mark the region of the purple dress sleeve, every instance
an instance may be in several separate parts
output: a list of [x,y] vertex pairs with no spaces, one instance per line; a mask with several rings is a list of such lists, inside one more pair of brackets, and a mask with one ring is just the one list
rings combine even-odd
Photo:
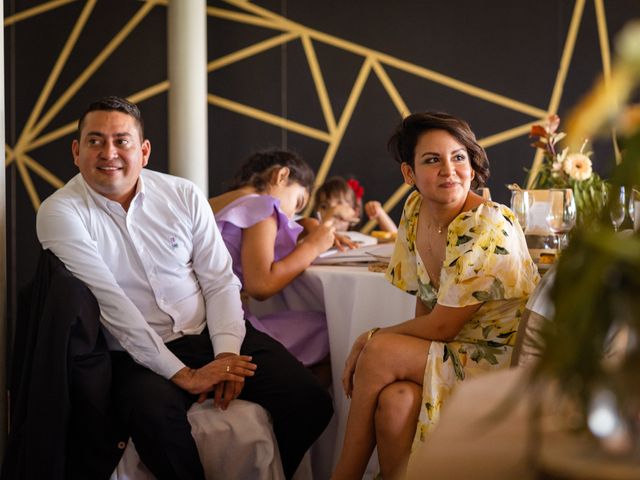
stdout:
[[225,243],[232,257],[234,273],[243,281],[241,255],[242,230],[250,227],[275,214],[278,227],[275,244],[275,261],[282,259],[292,252],[296,245],[298,237],[303,229],[298,223],[288,218],[280,208],[279,200],[269,195],[257,194],[251,194],[239,198],[229,204],[215,215],[216,221]]

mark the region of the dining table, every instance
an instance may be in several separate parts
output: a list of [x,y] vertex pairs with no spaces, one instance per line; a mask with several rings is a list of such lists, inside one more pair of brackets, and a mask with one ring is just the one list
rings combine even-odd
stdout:
[[[325,312],[328,327],[333,394],[335,413],[335,425],[333,437],[324,441],[330,444],[330,448],[324,448],[324,462],[332,469],[336,462],[342,446],[350,402],[345,395],[341,380],[346,359],[353,343],[358,336],[372,328],[389,326],[414,317],[415,309],[415,297],[391,285],[380,271],[371,271],[366,264],[342,264],[338,265],[313,265],[309,268],[279,294],[266,301],[260,302],[252,300],[250,306],[252,313],[259,315],[284,310],[302,311],[309,310]],[[377,470],[377,458],[374,454],[364,478],[373,478]]]

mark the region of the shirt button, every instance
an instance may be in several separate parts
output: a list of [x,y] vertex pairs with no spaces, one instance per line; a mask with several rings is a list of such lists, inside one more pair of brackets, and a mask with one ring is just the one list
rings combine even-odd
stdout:
[[121,441],[117,443],[117,448],[121,450],[125,449],[126,445],[126,442],[122,441]]

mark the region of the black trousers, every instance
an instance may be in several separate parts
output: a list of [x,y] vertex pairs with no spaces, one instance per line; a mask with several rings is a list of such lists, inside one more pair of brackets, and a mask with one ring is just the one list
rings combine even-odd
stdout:
[[[113,391],[119,415],[128,427],[141,459],[158,479],[201,480],[205,478],[186,413],[196,398],[169,381],[138,364],[126,352],[112,352]],[[247,332],[241,350],[242,355],[251,355],[258,367],[255,376],[246,379],[240,398],[259,404],[270,412],[286,478],[291,478],[305,453],[326,427],[333,412],[332,401],[327,391],[321,386],[313,375],[278,342],[253,328],[247,321]],[[207,329],[202,334],[185,336],[167,344],[170,350],[189,367],[198,368],[213,360],[214,354]],[[229,448],[226,444],[219,448]]]

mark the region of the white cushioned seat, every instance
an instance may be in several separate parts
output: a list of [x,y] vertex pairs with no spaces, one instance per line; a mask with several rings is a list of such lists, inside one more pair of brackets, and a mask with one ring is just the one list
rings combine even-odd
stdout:
[[[268,412],[255,403],[241,400],[234,400],[227,410],[223,411],[215,408],[212,399],[208,400],[201,404],[195,403],[188,412],[188,417],[207,479],[279,480],[284,478],[280,457]],[[149,471],[139,458],[132,441],[130,441],[119,464],[109,480],[155,480],[155,476]]]

